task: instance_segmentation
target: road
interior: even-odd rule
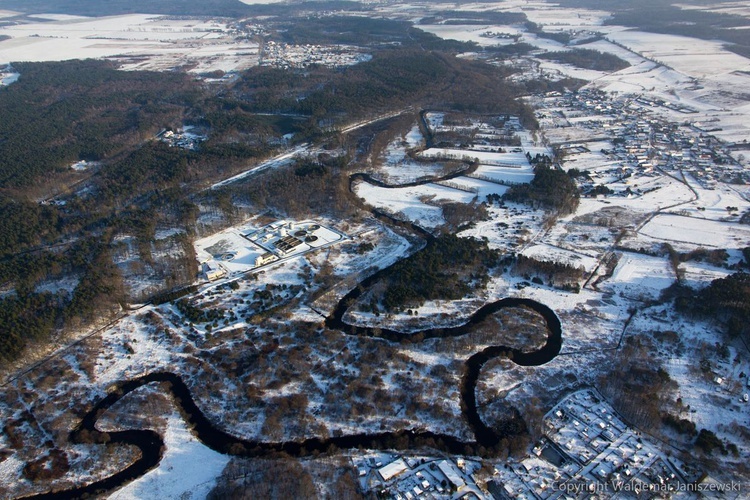
[[[272,168],[276,168],[288,164],[290,160],[299,155],[319,152],[318,148],[314,148],[310,143],[302,143],[294,148],[276,156],[233,176],[213,184],[210,188],[211,190],[226,186],[249,176]],[[348,125],[341,129],[340,133],[345,134],[372,124],[399,116],[413,108],[409,107],[396,111],[380,115],[371,119],[365,120]]]
[[[210,189],[216,189],[230,184],[247,177],[253,174],[261,172],[268,169],[285,165],[290,160],[296,156],[305,153],[309,153],[311,147],[309,143],[302,143],[296,147],[261,163],[247,170],[212,185]]]

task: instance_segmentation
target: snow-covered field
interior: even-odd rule
[[[129,14],[128,15],[94,18],[77,17],[62,18],[36,23],[23,23],[0,27],[0,34],[12,37],[0,43],[0,62],[29,61],[35,62],[93,58],[108,58],[117,61],[123,69],[166,70],[188,66],[192,72],[201,73],[217,70],[227,71],[242,70],[256,65],[258,61],[258,43],[246,40],[237,40],[226,22],[194,19],[175,20],[153,15]]]
[[[501,166],[480,164],[475,173],[476,175],[486,177],[495,181],[511,184],[526,183],[530,182],[534,178],[533,170],[529,167],[521,168],[505,167]]]
[[[355,193],[369,204],[377,208],[388,212],[401,219],[411,221],[424,228],[433,229],[446,223],[439,204],[454,201],[468,203],[477,196],[473,193],[470,193],[435,184],[430,184],[423,186],[400,188],[384,188],[361,182],[355,186]]]
[[[108,498],[115,500],[122,500],[138,498],[201,499],[206,498],[215,485],[224,468],[230,460],[230,456],[216,452],[199,442],[187,426],[182,416],[176,411],[167,416],[167,427],[164,437],[166,450],[163,458],[158,467],[113,493]]]
[[[426,177],[435,177],[441,175],[445,166],[437,162],[415,161],[407,154],[409,150],[413,150],[424,146],[425,141],[418,124],[414,124],[406,134],[396,136],[387,146],[385,150],[377,160],[373,175],[384,182],[395,185],[413,182]]]
[[[598,264],[598,260],[588,255],[559,247],[555,247],[545,243],[532,245],[523,250],[522,254],[528,257],[532,257],[538,260],[548,262],[555,262],[568,265],[575,267],[582,267],[587,272],[592,272]]]
[[[750,227],[736,223],[715,221],[667,214],[669,215],[660,215],[651,220],[640,232],[644,235],[659,240],[676,243],[680,246],[731,249],[745,248],[750,240]]]
[[[428,158],[441,158],[474,161],[487,165],[516,167],[523,168],[529,168],[529,162],[525,155],[521,152],[509,153],[480,151],[471,149],[460,149],[430,148],[420,153],[420,156]]]
[[[743,1],[719,1],[714,3],[709,3],[701,5],[676,3],[674,5],[686,10],[697,10],[697,9],[720,13],[746,17],[750,19],[750,7]],[[743,29],[742,27],[737,29]]]
[[[697,78],[716,77],[721,74],[736,72],[750,69],[750,60],[727,50],[722,42],[705,40],[680,36],[627,30],[608,34],[611,39],[634,51],[664,64],[686,75]]]
[[[722,185],[712,189],[703,188],[692,176],[687,175],[686,178],[692,188],[696,190],[698,198],[695,202],[681,206],[673,211],[676,213],[684,214],[703,219],[707,219],[718,221],[737,220],[738,216],[750,209],[750,203],[744,198],[740,192],[727,185]],[[737,209],[730,211],[726,207],[733,207]]]
[[[676,277],[667,259],[632,253],[626,253],[621,256],[613,275],[601,288],[605,291],[609,291],[637,301],[642,300],[650,300],[658,298],[660,293],[675,282]]]
[[[481,46],[489,46],[502,45],[513,43],[513,39],[499,38],[487,36],[488,33],[501,33],[511,35],[521,34],[521,30],[515,26],[486,24],[488,25],[443,25],[439,24],[435,25],[419,24],[419,29],[436,35],[441,38],[446,39],[456,40],[464,42],[474,42]]]

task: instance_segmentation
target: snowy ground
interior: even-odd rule
[[[230,27],[222,21],[190,19],[175,20],[153,15],[129,14],[127,15],[96,18],[74,17],[45,17],[46,22],[27,22],[1,27],[0,34],[12,37],[0,44],[0,62],[27,61],[38,62],[85,58],[109,58],[119,62],[124,69],[139,70],[167,70],[187,66],[195,73],[204,73],[217,70],[234,71],[246,69],[258,63],[258,43],[246,40],[237,40]]]
[[[750,69],[750,60],[727,50],[722,42],[703,40],[680,36],[627,30],[609,34],[610,38],[634,51],[664,64],[686,75],[697,78],[716,77],[723,74]]]
[[[495,153],[465,149],[460,150],[456,149],[432,148],[422,152],[421,156],[428,158],[444,158],[473,161],[477,161],[483,164],[497,166],[503,166],[523,168],[524,167],[528,168],[529,162],[522,152],[512,153]]]
[[[674,272],[671,268],[669,261],[665,258],[655,257],[632,253],[622,254],[612,277],[599,287],[602,291],[609,292],[637,301],[657,299],[662,291],[672,285],[676,279]]]
[[[437,162],[415,161],[406,152],[419,148],[424,147],[425,141],[418,124],[414,124],[408,133],[396,137],[390,142],[377,162],[373,175],[384,182],[394,185],[413,182],[426,177],[435,177],[441,175],[445,169],[443,164]]]
[[[598,264],[598,260],[588,255],[557,247],[554,247],[548,244],[543,243],[530,246],[525,249],[522,254],[528,257],[533,257],[541,261],[545,261],[556,262],[582,268],[589,272],[593,271]]]
[[[468,236],[480,239],[486,238],[490,247],[499,249],[509,252],[517,251],[542,234],[542,225],[545,213],[541,210],[535,210],[523,205],[512,203],[507,203],[502,206],[492,206],[488,208],[489,220],[475,222],[471,227],[458,234],[462,236]]]
[[[700,247],[715,248],[731,250],[744,248],[750,241],[750,227],[736,223],[715,221],[675,215],[659,215],[653,219],[641,230],[641,234],[649,238],[666,242],[676,243],[680,248],[688,248],[692,249]]]
[[[581,9],[569,9],[548,4],[513,2],[462,6],[466,10],[494,10],[526,13],[529,19],[539,24],[547,31],[596,32],[604,34],[605,39],[585,44],[581,47],[612,53],[628,61],[632,67],[608,74],[583,70],[567,65],[535,60],[536,72],[557,79],[567,76],[589,80],[592,87],[605,89],[612,92],[650,95],[687,104],[701,112],[700,118],[719,121],[717,136],[730,142],[739,142],[750,138],[750,126],[747,125],[750,109],[744,96],[750,81],[750,60],[727,50],[722,42],[698,39],[672,35],[642,32],[602,23],[609,16],[605,12]],[[466,41],[474,41],[482,45],[509,43],[507,39],[481,37],[486,31],[519,35],[519,42],[529,43],[544,51],[569,50],[557,42],[525,32],[523,26],[424,25],[419,27],[443,38]],[[721,8],[744,15],[748,10],[743,6],[729,5]],[[401,16],[407,7],[400,8]]]
[[[433,229],[446,223],[442,215],[442,210],[439,204],[447,202],[456,201],[468,203],[477,195],[435,184],[429,184],[422,186],[403,188],[384,188],[361,182],[355,186],[355,193],[375,208],[382,209],[403,220],[411,221],[424,228]]]
[[[111,500],[121,500],[135,498],[157,498],[204,499],[216,484],[216,480],[230,460],[230,457],[210,449],[197,440],[188,428],[182,416],[176,411],[167,416],[167,427],[164,437],[166,449],[164,456],[158,467],[108,496]]]

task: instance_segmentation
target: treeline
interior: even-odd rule
[[[555,91],[563,93],[570,91],[575,91],[588,84],[589,82],[585,80],[568,77],[556,81],[552,81],[540,79],[534,79],[523,82],[522,85],[527,93],[534,94],[545,93]]]
[[[574,181],[563,171],[543,165],[538,165],[535,170],[535,177],[530,183],[514,185],[503,195],[503,199],[510,201],[530,204],[535,207],[549,209],[564,215],[575,211],[580,201],[577,187]]]
[[[451,10],[437,12],[420,20],[420,24],[445,24],[480,25],[485,26],[491,24],[505,25],[518,24],[527,21],[527,17],[524,13],[516,12],[507,12]]]
[[[564,45],[568,44],[572,38],[571,34],[567,32],[547,32],[543,30],[541,26],[531,21],[526,21],[524,24],[527,31],[539,37],[553,40]]]
[[[424,249],[394,265],[386,278],[387,285],[380,302],[387,311],[395,311],[411,307],[417,307],[428,300],[456,300],[464,297],[477,288],[485,285],[489,277],[489,271],[498,265],[499,251],[489,249],[486,242],[470,238],[461,238],[455,235],[445,234],[430,242]]]
[[[589,49],[573,49],[568,51],[563,51],[549,52],[541,54],[538,57],[566,64],[570,64],[580,68],[601,71],[617,71],[631,66],[628,62],[613,54]]]
[[[708,249],[700,247],[688,252],[677,252],[671,244],[666,243],[662,245],[662,249],[669,258],[671,265],[678,277],[685,272],[679,268],[681,263],[692,261],[703,262],[707,262],[716,266],[726,266],[729,255],[725,249]]]
[[[732,337],[741,336],[745,342],[750,342],[750,274],[743,272],[738,272],[723,278],[713,280],[709,286],[695,293],[684,293],[678,296],[675,303],[678,309],[686,313],[722,321],[726,326],[728,334]]]
[[[498,45],[485,47],[483,50],[499,57],[516,57],[528,54],[532,51],[538,49],[534,46],[524,42],[515,43],[506,45]]]
[[[531,276],[544,277],[551,286],[573,291],[580,291],[580,282],[583,278],[585,274],[585,269],[581,266],[575,266],[571,264],[553,261],[549,261],[523,255],[517,255],[514,270],[516,274],[532,279]]]

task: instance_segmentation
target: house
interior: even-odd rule
[[[438,463],[438,467],[452,485],[458,490],[459,490],[465,486],[465,482],[461,477],[459,472],[455,468],[452,464],[445,460]]]

